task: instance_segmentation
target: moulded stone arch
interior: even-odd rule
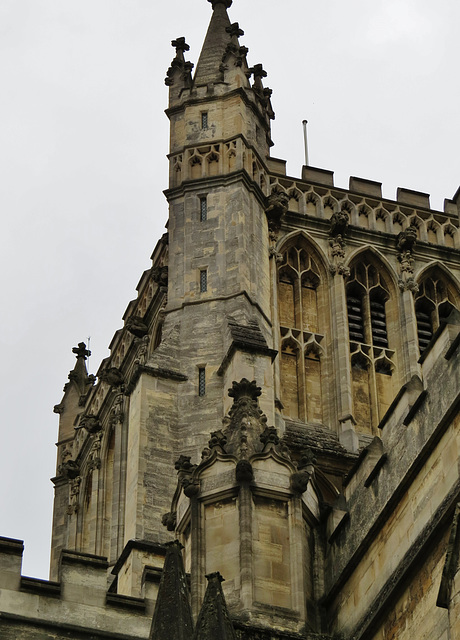
[[[371,220],[372,210],[369,206],[365,204],[361,204],[357,210],[356,216],[357,220],[356,222],[358,226],[365,228],[371,228]]]
[[[398,234],[404,230],[408,226],[407,219],[405,215],[399,211],[396,211],[391,218],[391,227],[393,233]]]
[[[398,281],[398,277],[391,264],[383,254],[379,250],[372,246],[362,247],[357,249],[349,255],[346,265],[347,267],[351,268],[359,261],[365,261],[367,257],[372,262],[376,263],[376,266],[381,267],[386,272],[390,279],[391,285],[396,290]]]
[[[390,229],[388,227],[389,225],[389,215],[387,211],[383,208],[379,208],[375,214],[375,226],[378,231],[386,232]]]
[[[446,319],[454,308],[460,309],[460,290],[458,281],[444,265],[438,262],[433,262],[424,267],[417,275],[416,280],[419,289],[415,294],[415,313],[416,317],[419,349],[422,353],[428,345],[434,333],[440,325],[443,319]]]
[[[443,235],[442,237],[444,245],[450,247],[458,247],[459,242],[458,241],[458,230],[459,229],[455,228],[450,222],[443,225],[442,229]]]
[[[282,253],[291,246],[297,245],[298,241],[306,243],[307,247],[306,248],[310,247],[318,259],[325,275],[327,274],[329,261],[325,253],[315,240],[306,232],[302,230],[297,230],[287,234],[280,239],[277,244],[276,249],[277,253]]]
[[[305,213],[308,215],[317,216],[321,217],[321,211],[320,200],[319,196],[312,191],[310,191],[305,194]]]
[[[409,226],[415,227],[417,230],[417,239],[424,241],[426,240],[426,225],[424,221],[417,215],[415,214],[409,217]]]
[[[321,200],[321,208],[320,213],[322,218],[330,219],[334,213],[338,213],[340,209],[339,203],[336,198],[329,194],[330,195],[324,196]]]
[[[415,275],[415,281],[419,284],[428,277],[441,273],[447,281],[448,286],[450,284],[457,300],[460,300],[460,283],[454,274],[442,263],[438,261],[433,261],[422,267]]]
[[[427,241],[434,244],[440,244],[440,226],[438,222],[437,222],[432,218],[426,221]]]

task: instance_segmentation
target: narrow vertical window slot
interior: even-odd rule
[[[207,197],[200,197],[200,221],[203,222],[207,220],[208,209],[207,202]]]
[[[201,398],[205,395],[206,391],[206,374],[205,367],[200,367],[198,370],[198,394]]]
[[[202,112],[201,115],[201,128],[204,129],[208,129],[208,112]]]
[[[206,292],[207,290],[207,270],[201,270],[200,273],[200,292]]]

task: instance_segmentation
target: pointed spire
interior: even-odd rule
[[[168,544],[163,571],[158,593],[149,640],[190,640],[193,633],[193,626],[189,595],[181,551],[183,546],[177,540]]]
[[[208,0],[213,5],[213,12],[196,70],[194,81],[194,86],[208,85],[222,80],[222,60],[232,36],[227,30],[232,26],[226,10],[231,6],[233,0]]]
[[[86,385],[90,382],[89,379],[85,360],[91,355],[91,351],[87,350],[85,342],[80,342],[77,347],[73,347],[72,351],[76,356],[76,362],[73,370],[68,375],[69,380],[76,382],[81,393],[85,393]]]
[[[198,619],[193,640],[236,640],[235,632],[230,619],[226,603],[221,584],[223,580],[221,573],[217,572],[205,576],[208,580],[208,584],[203,603]]]

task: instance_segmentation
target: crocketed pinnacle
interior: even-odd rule
[[[188,590],[181,552],[182,545],[176,541],[168,544],[166,554],[163,571],[158,593],[149,640],[190,640],[193,634],[193,625]]]
[[[227,45],[230,41],[230,36],[227,30],[231,25],[227,12],[227,8],[231,6],[233,0],[209,0],[213,6],[213,12],[196,70],[194,81],[195,86],[207,85],[219,81],[221,77],[221,69],[222,59],[225,53]]]
[[[203,603],[198,619],[193,640],[236,640],[235,632],[229,616],[221,584],[224,578],[217,572],[206,576],[208,580],[208,584]]]

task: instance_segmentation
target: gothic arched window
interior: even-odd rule
[[[415,300],[415,307],[419,348],[421,354],[424,351],[429,343],[434,333],[443,321],[447,319],[453,309],[457,307],[456,302],[456,297],[452,287],[449,286],[438,272],[429,276],[425,277],[419,285],[419,290]]]
[[[392,400],[394,389],[392,374],[394,367],[394,344],[392,351],[389,338],[388,321],[388,307],[391,303],[389,279],[385,278],[383,270],[370,259],[355,263],[351,268],[346,287],[348,327],[350,346],[353,402],[354,417],[359,431],[373,433]]]
[[[278,269],[278,305],[281,339],[281,356],[280,360],[281,378],[281,399],[285,414],[292,418],[310,422],[322,422],[324,417],[321,384],[321,362],[322,346],[320,346],[324,333],[324,324],[321,332],[319,310],[322,303],[318,293],[321,281],[319,264],[311,250],[300,244],[290,246],[284,250]]]

